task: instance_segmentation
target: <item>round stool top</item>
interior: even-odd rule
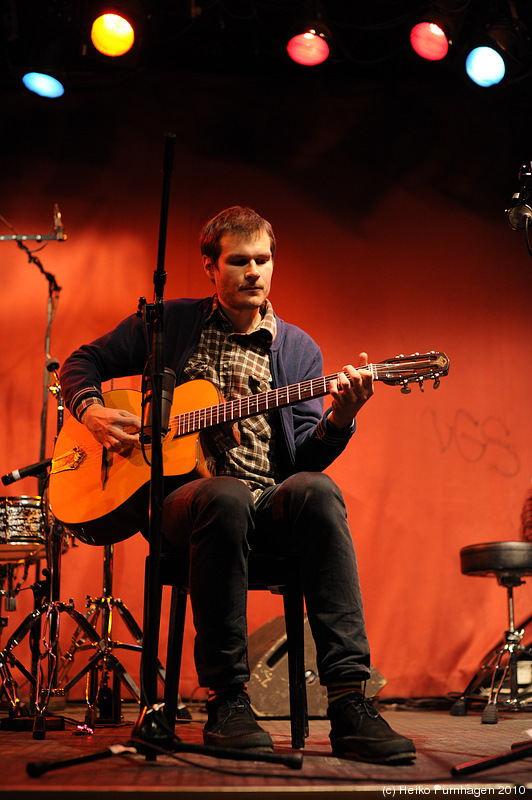
[[[461,570],[463,574],[478,576],[497,576],[503,573],[514,573],[518,575],[532,574],[532,543],[520,541],[502,541],[466,546],[460,550]]]

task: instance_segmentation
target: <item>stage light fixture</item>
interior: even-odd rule
[[[328,41],[330,34],[328,28],[319,22],[310,22],[301,29],[300,32],[291,37],[287,45],[287,51],[289,56],[294,62],[304,66],[316,66],[326,61],[329,55],[330,50]]]
[[[144,0],[88,0],[83,16],[82,29],[83,55],[104,63],[114,61],[130,67],[136,65],[141,54],[146,24],[149,14]]]
[[[504,59],[494,48],[486,46],[479,46],[471,50],[466,57],[465,66],[468,77],[477,85],[481,87],[489,87],[497,85],[504,79],[506,72],[506,67]]]
[[[119,57],[124,55],[130,51],[133,46],[135,39],[135,31],[130,21],[120,14],[114,13],[104,13],[97,17],[92,24],[91,29],[91,40],[96,50],[106,56],[113,57]]]
[[[76,51],[77,45],[72,30],[71,21],[60,14],[55,7],[50,7],[46,3],[46,8],[32,19],[23,21],[21,17],[14,20],[15,27],[10,34],[11,46],[8,57],[10,68],[16,81],[21,81],[26,90],[45,98],[55,99],[64,95],[67,87],[69,66]]]
[[[468,77],[477,85],[481,87],[489,87],[496,86],[511,78],[516,78],[525,71],[527,61],[530,57],[530,42],[525,27],[516,19],[496,23],[489,28],[484,36],[470,45],[465,60],[465,67]]]
[[[433,20],[423,20],[414,25],[410,32],[410,43],[415,53],[423,59],[431,61],[439,61],[445,58],[448,54],[451,42],[444,23],[435,19]]]
[[[305,0],[300,6],[292,28],[291,35],[286,47],[288,55],[293,62],[305,66],[316,66],[323,63],[328,59],[330,52],[331,33],[324,21],[323,10],[319,0]]]
[[[65,91],[64,83],[53,75],[46,72],[32,71],[27,71],[22,78],[22,82],[28,90],[42,97],[54,99],[62,96]]]

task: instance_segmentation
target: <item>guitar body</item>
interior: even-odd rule
[[[53,515],[71,532],[83,541],[92,544],[108,544],[118,542],[135,534],[139,529],[139,510],[143,510],[146,520],[151,468],[145,459],[140,444],[126,456],[110,452],[97,443],[87,428],[72,416],[66,420],[56,442],[50,477],[49,499]],[[181,483],[209,474],[198,433],[176,438],[169,432],[163,441],[163,472],[165,477],[180,477]],[[210,381],[197,380],[175,387],[171,412],[171,417],[186,411],[198,410],[219,403],[219,393]],[[142,392],[131,390],[114,390],[103,394],[106,407],[126,410],[142,418]],[[147,458],[151,459],[151,447],[146,447]]]

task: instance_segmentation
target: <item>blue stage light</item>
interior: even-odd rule
[[[57,98],[63,95],[65,90],[63,85],[59,80],[48,74],[39,72],[27,72],[22,78],[22,82],[28,90],[43,97],[52,98]]]
[[[467,74],[472,81],[479,86],[484,87],[489,87],[499,84],[504,78],[506,71],[505,61],[501,55],[491,47],[481,46],[473,49],[466,57],[466,70]]]

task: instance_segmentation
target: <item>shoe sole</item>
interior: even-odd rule
[[[274,748],[271,739],[267,739],[262,735],[257,736],[253,734],[247,737],[230,737],[206,732],[203,736],[203,741],[205,745],[213,746],[237,750],[252,750],[258,752],[272,752]]]
[[[410,763],[416,759],[416,752],[390,754],[390,755],[379,757],[375,757],[365,756],[359,753],[350,751],[343,751],[333,748],[332,750],[333,756],[340,758],[345,758],[368,763],[383,764],[387,764]]]

